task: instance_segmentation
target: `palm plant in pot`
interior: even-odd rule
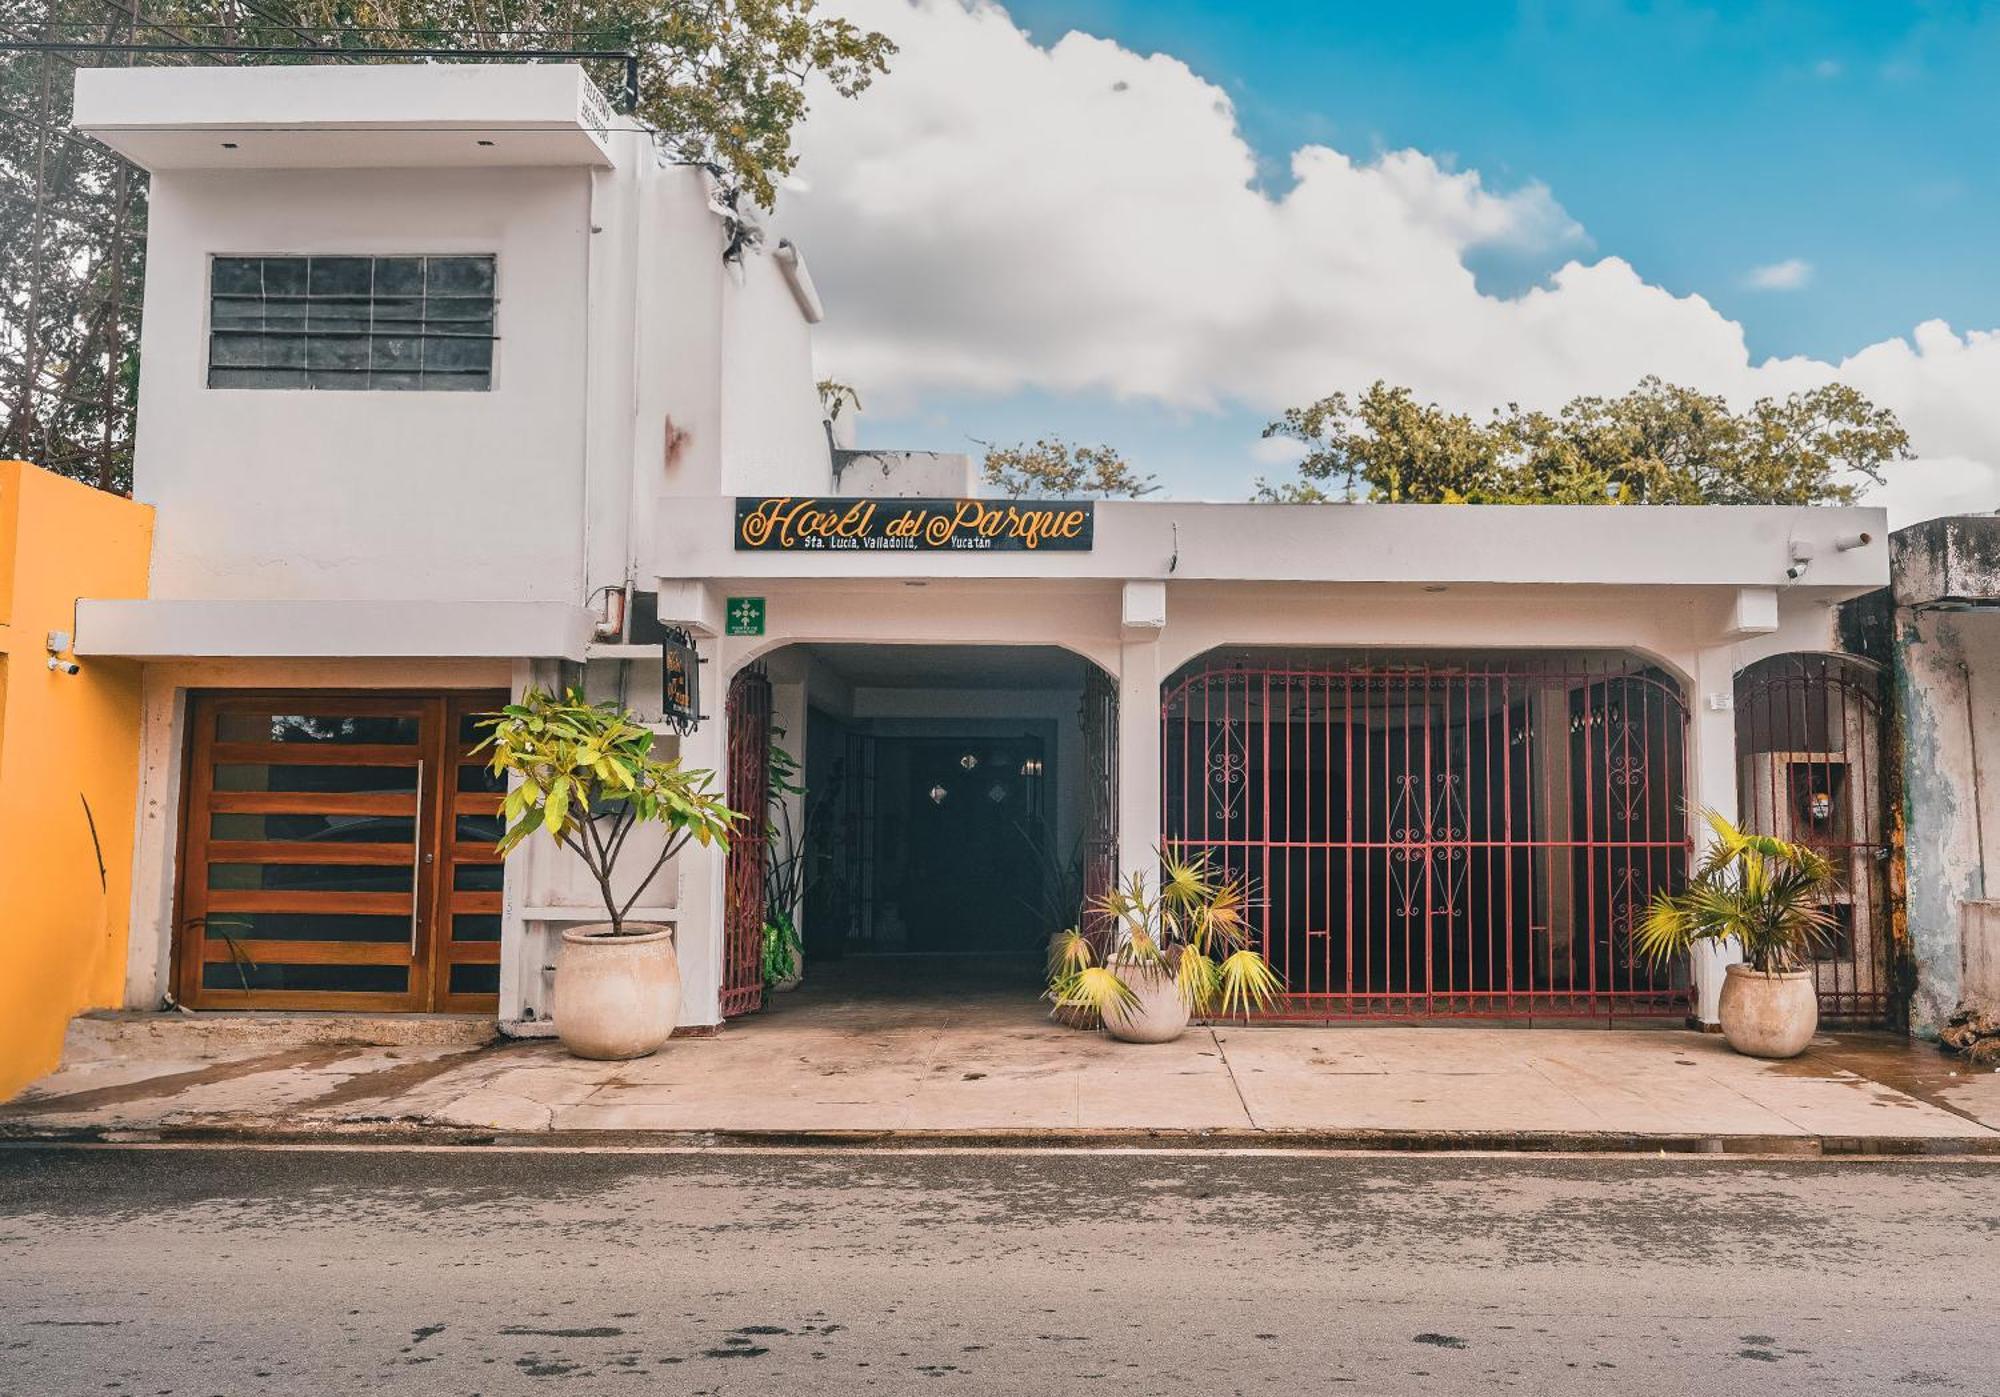
[[[1089,934],[1076,928],[1057,936],[1052,952],[1048,994],[1059,1014],[1094,1016],[1112,1036],[1127,1042],[1158,1043],[1179,1038],[1193,1016],[1244,1014],[1268,1006],[1282,991],[1281,981],[1264,957],[1250,946],[1246,881],[1218,873],[1205,856],[1184,857],[1162,850],[1157,891],[1140,872],[1091,903],[1101,928]]]
[[[1835,925],[1827,900],[1837,881],[1834,867],[1823,855],[1808,846],[1742,830],[1714,809],[1702,810],[1713,839],[1687,888],[1678,893],[1658,893],[1635,935],[1635,949],[1657,966],[1703,942],[1739,944],[1747,960],[1728,967],[1717,1010],[1725,1039],[1735,1051],[1759,1057],[1788,1058],[1803,1052],[1818,1027],[1817,992],[1809,962],[1830,942]]]
[[[490,749],[489,768],[511,779],[502,807],[505,829],[497,847],[504,856],[540,830],[581,860],[600,893],[607,919],[564,930],[551,1006],[559,1037],[571,1052],[585,1058],[616,1059],[646,1056],[669,1039],[679,1017],[680,977],[670,926],[629,918],[662,870],[690,844],[725,847],[736,816],[712,788],[712,773],[653,755],[654,733],[616,704],[591,704],[573,689],[559,699],[537,688],[481,721],[490,732],[474,751]],[[628,895],[616,892],[613,879],[635,830],[658,826],[661,840]]]

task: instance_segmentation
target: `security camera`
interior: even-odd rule
[[[1786,576],[1795,582],[1806,574],[1809,566],[1809,560],[1803,560],[1792,563],[1786,570]]]
[[[48,661],[48,667],[50,671],[71,676],[77,675],[80,671],[81,667],[78,662],[57,657],[51,657]]]

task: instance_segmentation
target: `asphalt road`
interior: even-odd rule
[[[0,1392],[24,1394],[481,1393],[1206,1393],[1803,1393],[2000,1392],[2000,1162],[1848,1163],[1362,1156],[649,1154],[326,1151],[0,1149]]]

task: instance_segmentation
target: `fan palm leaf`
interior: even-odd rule
[[[1266,1009],[1277,999],[1282,990],[1282,981],[1263,956],[1249,949],[1241,949],[1222,960],[1217,972],[1221,1014],[1226,1017],[1237,1016],[1248,1017],[1251,1012]]]

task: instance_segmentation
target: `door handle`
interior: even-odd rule
[[[410,954],[414,962],[418,952],[421,900],[421,873],[425,843],[423,822],[425,761],[419,757],[416,766],[415,817],[413,827],[412,854],[412,903],[410,917]]]

